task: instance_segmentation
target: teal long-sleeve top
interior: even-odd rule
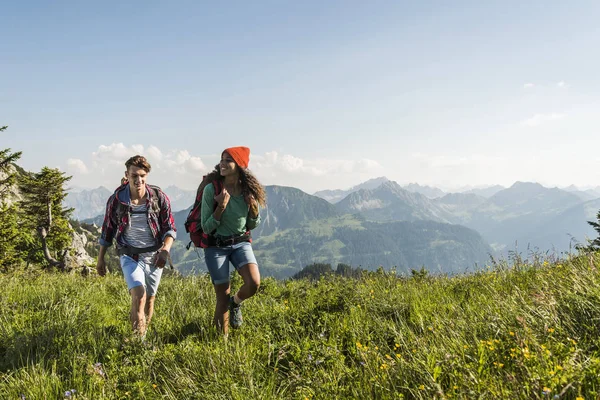
[[[260,222],[260,214],[255,218],[248,217],[249,208],[244,199],[243,195],[235,196],[231,196],[229,201],[219,221],[214,218],[215,192],[213,184],[209,183],[204,189],[202,198],[201,217],[202,228],[204,232],[225,236],[239,235],[244,233],[257,227]]]

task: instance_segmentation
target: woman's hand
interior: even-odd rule
[[[251,193],[246,195],[245,196],[245,201],[249,208],[249,216],[252,218],[257,218],[259,213],[258,207],[258,203],[253,195]]]
[[[218,207],[222,209],[223,210],[225,209],[230,199],[230,195],[227,190],[226,188],[223,188],[220,194],[214,197],[214,200],[218,203]]]

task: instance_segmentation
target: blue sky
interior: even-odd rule
[[[246,145],[252,148],[251,168],[263,183],[296,186],[308,192],[328,188],[345,188],[381,174],[402,184],[412,182],[454,188],[466,185],[498,184],[509,185],[518,180],[540,182],[549,186],[597,186],[600,182],[600,52],[599,2],[498,1],[428,2],[375,1],[285,2],[281,1],[227,2],[227,6],[206,2],[49,2],[25,1],[0,4],[0,124],[10,127],[0,138],[0,147],[23,151],[21,166],[34,171],[45,165],[58,167],[73,175],[73,185],[82,187],[115,186],[122,173],[124,160],[138,151],[148,156],[154,168],[150,178],[157,184],[193,188],[216,161],[224,147]]]

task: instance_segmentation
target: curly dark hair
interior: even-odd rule
[[[242,187],[242,193],[245,198],[250,194],[255,198],[261,207],[266,207],[266,193],[264,187],[252,173],[249,169],[243,169],[238,166],[239,176],[240,174],[240,180]],[[220,173],[220,166],[218,163],[212,172],[205,176],[198,189],[198,193],[203,190],[206,185],[216,180],[223,182],[224,178]]]

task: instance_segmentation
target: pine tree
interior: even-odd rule
[[[592,226],[596,231],[599,235],[597,238],[590,242],[588,246],[584,248],[589,250],[594,251],[600,250],[600,215],[600,211],[599,211],[596,218],[598,222],[590,221],[588,221],[588,224]]]
[[[20,206],[24,214],[26,227],[36,232],[41,245],[36,246],[36,251],[42,254],[45,260],[50,266],[65,270],[64,260],[72,240],[72,230],[68,221],[73,209],[63,207],[62,203],[67,195],[65,184],[72,178],[59,170],[45,167],[38,173],[27,173],[20,179],[19,186],[20,191],[23,196]]]
[[[6,271],[18,263],[22,258],[22,253],[19,251],[25,242],[22,235],[23,231],[19,228],[19,211],[15,204],[9,204],[8,195],[14,185],[16,176],[15,172],[14,163],[21,157],[21,152],[12,153],[10,149],[0,150],[0,226],[2,230],[0,237],[0,269]],[[0,132],[6,131],[7,127],[2,125]]]
[[[10,148],[0,150],[0,203],[5,203],[5,196],[15,182],[15,176],[13,164],[21,157],[21,152],[12,153]],[[7,126],[0,127],[0,132],[6,131]]]

